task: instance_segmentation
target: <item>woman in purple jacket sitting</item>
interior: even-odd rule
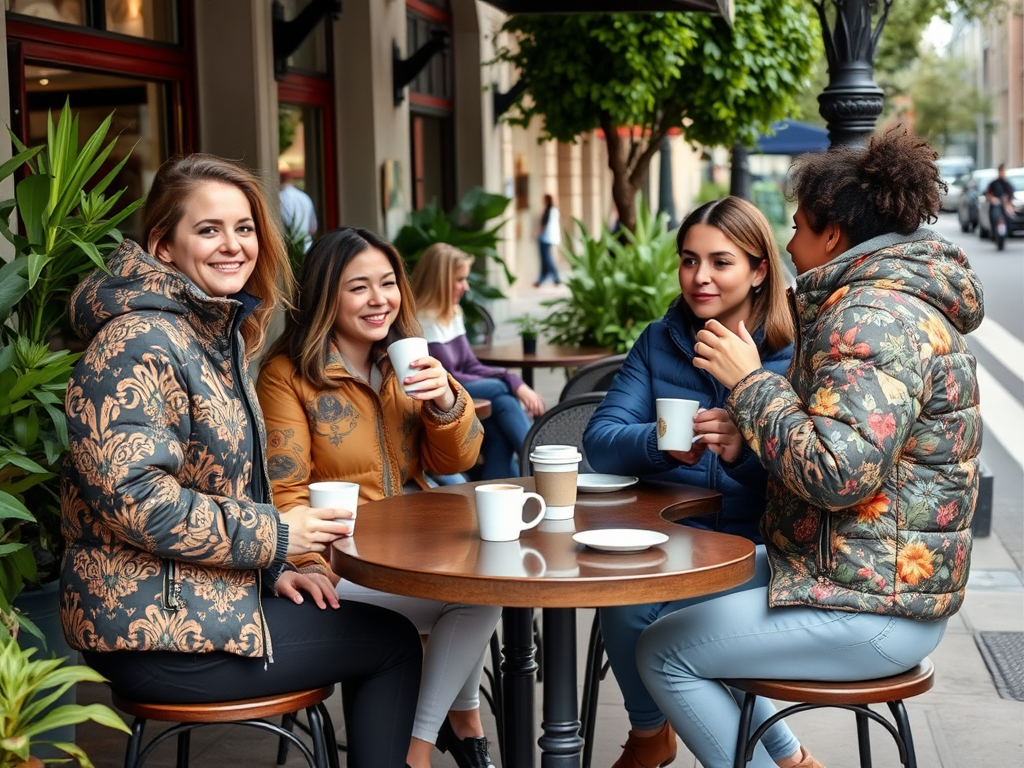
[[[530,427],[530,416],[538,416],[546,410],[541,397],[518,376],[505,369],[483,365],[473,353],[468,342],[463,314],[459,302],[468,289],[468,277],[474,257],[448,244],[437,243],[424,250],[415,269],[413,283],[418,315],[430,352],[472,397],[491,400],[492,414],[483,421],[485,433],[481,454],[483,460],[482,479],[490,479],[520,476],[517,457]]]

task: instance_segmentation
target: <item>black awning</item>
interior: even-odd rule
[[[732,8],[732,0],[484,0],[490,4],[508,13],[589,13],[612,12],[644,12],[667,11],[716,13],[731,21],[733,17]]]

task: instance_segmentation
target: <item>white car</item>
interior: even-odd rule
[[[972,158],[965,156],[952,156],[940,159],[936,161],[942,181],[947,184],[947,192],[942,192],[940,187],[940,209],[944,211],[956,211],[963,188],[954,183],[959,179],[974,170],[975,164]]]

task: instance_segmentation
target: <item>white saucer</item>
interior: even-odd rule
[[[584,473],[577,476],[577,491],[596,493],[604,493],[616,491],[633,485],[638,482],[638,478],[634,476],[628,476],[594,473]]]
[[[659,532],[639,529],[596,529],[598,530],[582,531],[573,535],[574,540],[593,549],[609,552],[638,552],[668,541],[668,535]]]

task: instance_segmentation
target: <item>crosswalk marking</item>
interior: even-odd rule
[[[984,433],[985,439],[995,438],[1009,455],[1024,469],[1024,405],[1005,388],[980,364],[977,369]]]
[[[1012,333],[995,321],[989,318],[985,318],[979,328],[972,332],[969,338],[979,344],[990,354],[998,359],[1002,365],[1024,383],[1024,340],[1016,338]]]

